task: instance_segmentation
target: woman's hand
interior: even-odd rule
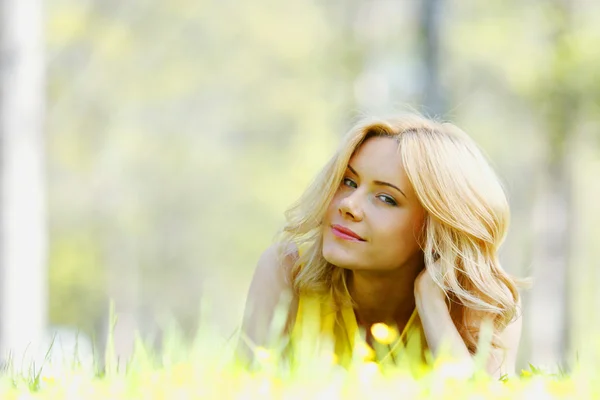
[[[414,293],[417,300],[418,300],[424,297],[430,298],[433,296],[438,299],[445,299],[445,294],[442,288],[434,281],[429,272],[428,268],[424,268],[421,272],[417,277],[414,284]],[[438,268],[438,264],[434,264],[431,268]]]
[[[435,272],[439,265],[434,264],[423,270],[415,280],[414,289],[416,306],[426,339],[428,346],[435,358],[441,355],[444,357],[448,357],[455,362],[462,363],[465,376],[469,376],[473,369],[473,360],[464,342],[453,321],[449,311],[444,290],[434,281],[430,274],[429,269]]]
[[[432,279],[429,271],[426,267],[417,277],[414,284],[414,290],[416,305],[422,324],[428,345],[434,355],[438,355],[444,341],[449,345],[450,354],[456,360],[464,362],[469,372],[474,366],[473,360],[450,315],[446,300],[446,296],[442,288]],[[497,378],[504,374],[514,375],[517,353],[522,326],[522,320],[520,316],[516,321],[511,323],[504,331],[498,334],[500,342],[504,344],[504,349],[493,349],[486,364],[486,369],[489,374]],[[429,267],[433,272],[437,272],[438,265],[434,263]],[[519,308],[522,306],[519,299]]]

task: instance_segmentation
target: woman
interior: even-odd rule
[[[472,366],[483,321],[490,321],[493,329],[492,350],[485,369],[493,376],[513,374],[521,331],[520,302],[517,284],[500,266],[497,254],[508,227],[510,209],[498,179],[479,149],[463,131],[448,123],[440,123],[413,115],[392,118],[367,120],[350,130],[336,153],[295,205],[286,212],[287,220],[280,239],[261,255],[249,292],[242,333],[255,345],[265,345],[276,306],[286,292],[293,294],[283,334],[289,335],[296,344],[308,339],[309,314],[320,321],[319,331],[332,339],[337,361],[346,366],[355,357],[358,332],[366,332],[365,341],[376,348],[378,344],[373,338],[375,324],[382,323],[397,327],[400,337],[387,348],[392,351],[378,360],[394,357],[422,362],[428,351],[436,357],[443,350],[456,360]]]

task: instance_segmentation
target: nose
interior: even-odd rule
[[[354,191],[353,193],[347,196],[340,201],[339,206],[339,212],[342,217],[350,219],[354,221],[361,221],[364,217],[364,213],[360,203],[357,198],[357,191]]]

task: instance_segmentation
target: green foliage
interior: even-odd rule
[[[64,235],[52,237],[50,248],[50,271],[49,275],[50,297],[50,319],[56,324],[78,326],[89,334],[93,333],[95,321],[104,317],[102,311],[104,303],[104,272],[99,256],[98,242],[91,235],[85,236],[80,233],[75,235]]]
[[[51,321],[97,331],[107,312],[104,306],[108,297],[115,298],[117,309],[128,306],[144,330],[156,329],[155,319],[163,312],[173,312],[188,330],[194,324],[200,297],[207,293],[224,301],[218,288],[225,280],[240,301],[261,248],[266,247],[280,222],[284,208],[293,201],[333,147],[337,111],[344,101],[338,94],[344,83],[332,78],[333,70],[324,73],[337,56],[332,44],[333,30],[320,6],[303,0],[283,3],[268,1],[232,7],[209,1],[144,2],[108,3],[54,0],[47,3],[48,87],[48,171],[51,224]],[[236,317],[234,307],[226,318]]]

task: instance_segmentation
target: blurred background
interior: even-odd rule
[[[588,353],[600,329],[600,227],[600,3],[588,0],[394,0],[265,0],[243,1],[173,0],[2,0],[1,33],[0,133],[1,137],[0,347],[15,354],[36,342],[44,345],[59,331],[66,342],[76,337],[102,351],[109,328],[109,299],[113,299],[118,319],[115,329],[115,347],[123,357],[131,353],[135,331],[159,346],[164,326],[174,320],[191,336],[197,330],[202,304],[224,339],[239,326],[248,287],[256,262],[283,222],[283,213],[332,154],[340,138],[359,117],[412,109],[453,121],[477,140],[504,181],[512,207],[512,226],[501,255],[505,269],[514,275],[534,277],[534,288],[524,292],[524,325],[519,366],[566,364]]]

